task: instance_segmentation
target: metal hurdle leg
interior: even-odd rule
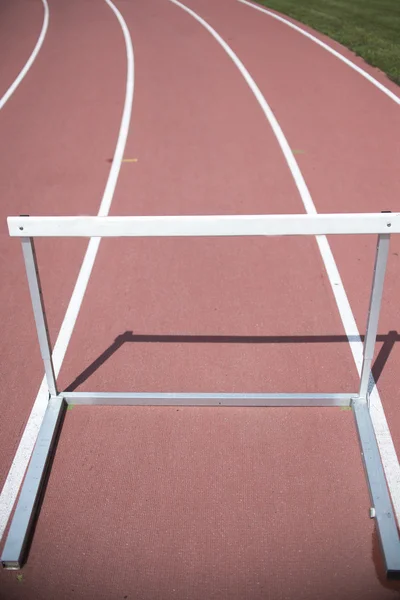
[[[371,367],[374,354],[383,290],[390,240],[390,234],[380,234],[378,238],[369,310],[368,314],[366,335],[364,343],[363,362],[360,382],[359,397],[353,400],[353,406],[356,424],[366,476],[372,504],[372,514],[376,520],[377,531],[383,554],[386,571],[388,578],[400,578],[400,541],[394,512],[371,417],[369,395],[373,382],[371,374]]]
[[[380,234],[378,238],[370,302],[367,322],[367,326],[363,354],[363,362],[360,382],[359,397],[367,399],[369,405],[369,387],[371,375],[371,367],[374,354],[379,319],[386,267],[390,242],[390,234]]]
[[[2,566],[7,569],[20,569],[24,562],[34,526],[42,494],[45,484],[52,453],[66,404],[61,397],[50,398],[38,436],[17,504],[3,551],[1,559]]]
[[[49,393],[51,395],[57,395],[57,389],[52,358],[52,352],[47,323],[37,262],[33,238],[22,238],[21,242],[32,305],[36,326],[41,355],[44,363],[45,372]]]
[[[40,349],[43,361],[49,393],[49,401],[25,478],[3,551],[1,559],[2,566],[9,569],[18,569],[22,566],[37,512],[42,491],[45,484],[47,470],[62,419],[63,410],[66,405],[62,397],[57,396],[56,381],[52,359],[50,342],[33,240],[29,238],[22,238],[22,247]]]
[[[395,516],[385,476],[381,458],[368,405],[365,399],[358,398],[353,401],[353,408],[363,461],[374,514],[378,536],[380,541],[387,577],[393,579],[400,579],[400,543]]]

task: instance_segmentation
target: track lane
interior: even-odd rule
[[[254,44],[249,44],[247,35],[242,30],[235,41],[256,74],[261,88],[277,107],[276,112],[292,140],[299,148],[299,163],[314,197],[318,210],[323,212],[378,211],[386,207],[389,197],[395,202],[398,184],[397,167],[400,156],[400,145],[395,131],[400,131],[399,108],[365,79],[358,77],[345,65],[287,26],[243,5],[233,11],[239,20],[244,16],[243,29],[260,32],[257,38],[260,42],[257,59],[253,51]],[[357,293],[351,296],[351,306],[355,305],[355,312],[359,330],[364,331],[369,298],[371,276],[376,240],[343,238],[331,240],[335,256],[342,249],[342,262],[338,263],[340,273],[353,264],[345,288],[354,288],[357,280]],[[280,88],[272,87],[266,73],[265,52],[273,47],[274,39],[276,45],[283,45],[287,50],[283,58],[287,76],[281,83]],[[387,447],[385,457],[398,502],[399,476],[395,473],[397,462],[391,448]],[[387,435],[379,408],[379,398],[373,397],[373,406],[376,426],[381,432],[383,444]],[[232,35],[232,28],[222,23],[222,17],[231,7],[226,3],[219,5],[219,15],[212,11],[209,18],[216,18],[228,35]],[[311,52],[314,58],[298,67],[297,49],[307,57]],[[267,63],[268,75],[278,74],[279,66],[274,61]],[[304,90],[295,104],[288,101],[301,86]],[[338,76],[328,80],[322,76],[324,63],[329,72]],[[392,257],[398,254],[399,239],[392,240]],[[385,149],[385,160],[380,160],[382,144]],[[302,149],[298,134],[308,144]],[[343,89],[335,83],[341,76],[343,81]],[[387,294],[395,293],[388,281]],[[392,325],[397,321],[393,312],[390,317]],[[296,46],[296,53],[292,51],[295,40],[300,40]],[[202,2],[205,12],[210,3]],[[266,32],[269,44],[263,43]],[[246,8],[254,17],[245,14]],[[327,138],[332,145],[326,148]],[[312,113],[312,119],[303,117]],[[338,127],[336,123],[343,123],[343,127]],[[280,91],[285,92],[280,100]],[[394,271],[389,263],[389,272]],[[382,104],[382,111],[376,110]],[[362,302],[362,310],[357,310]],[[391,346],[389,336],[387,346]],[[393,427],[397,429],[395,420]]]
[[[350,69],[336,59],[336,65],[327,54],[323,70],[323,52],[318,56],[311,46],[296,41],[296,33],[285,26],[274,27],[272,19],[264,26],[262,36],[255,19],[246,18],[244,11],[233,9],[227,1],[216,6],[206,2],[188,2],[189,6],[202,7],[202,14],[234,41],[237,48],[262,89],[276,106],[275,112],[293,144],[299,148],[299,161],[319,210],[323,212],[370,211],[385,209],[390,197],[395,204],[398,186],[399,138],[400,124],[398,108],[376,88],[360,78],[349,79]],[[375,373],[382,383],[381,369],[385,364],[386,385],[382,393],[395,444],[399,449],[398,426],[399,415],[396,409],[397,370],[396,332],[391,331],[397,320],[395,299],[398,295],[396,259],[400,242],[394,237],[381,322],[381,342],[385,340],[385,349],[382,343],[378,344]],[[333,238],[332,243],[335,257],[339,257],[338,264],[358,322],[360,331],[364,333],[375,246],[375,240],[346,238],[342,240]],[[373,409],[377,431],[384,446],[387,436],[381,416],[377,415],[374,400]],[[397,466],[396,456],[391,457],[390,443],[386,455],[393,485],[396,485],[396,475],[390,464]],[[280,61],[274,60],[278,47],[286,48]],[[232,28],[232,14],[234,23],[240,23],[240,27]],[[278,71],[286,76],[279,81]],[[296,103],[288,103],[295,95]],[[342,87],[337,84],[341,80],[345,83]],[[342,48],[345,55],[352,54]],[[384,75],[380,73],[379,78],[384,81]],[[323,76],[328,71],[331,77]],[[329,138],[329,150],[326,143]],[[392,371],[389,364],[392,360]]]
[[[364,77],[397,104],[400,105],[400,99],[398,87],[394,82],[390,81],[384,73],[377,68],[369,66],[367,71],[365,68],[365,61],[360,57],[355,55],[334,40],[329,38],[323,34],[317,33],[305,24],[299,23],[290,17],[279,13],[255,2],[250,2],[247,0],[237,0],[240,2],[270,17],[279,21],[309,39],[344,63],[349,67]]]
[[[22,1],[12,2],[4,0],[0,4],[0,56],[4,57],[8,56],[8,60],[0,60],[0,110],[2,109],[25,78],[39,53],[46,36],[49,18],[49,12],[47,0],[39,0],[27,3]]]
[[[46,45],[35,64],[35,73],[4,108],[0,116],[1,137],[3,144],[1,174],[2,212],[2,305],[9,315],[4,327],[4,343],[2,347],[2,362],[10,368],[2,371],[2,440],[1,483],[5,479],[42,377],[43,370],[39,355],[19,245],[10,243],[6,229],[6,216],[13,213],[54,214],[97,213],[110,168],[109,158],[113,153],[121,117],[126,79],[125,52],[123,37],[117,20],[105,3],[97,5],[95,21],[92,4],[71,3],[67,6],[55,1],[52,5],[52,27],[48,34]],[[52,341],[56,338],[76,280],[87,243],[83,240],[71,245],[61,240],[48,240],[37,244],[37,248]],[[99,31],[113,44],[116,52],[113,56],[98,41]],[[27,367],[26,356],[32,357]]]
[[[293,143],[299,150],[299,163],[320,212],[338,212],[396,210],[399,183],[398,166],[400,159],[400,113],[397,105],[367,80],[357,75],[346,65],[286,25],[244,5],[233,7],[226,1],[210,11],[210,2],[199,2],[205,11],[228,35],[232,35],[232,27],[223,22],[227,11],[242,22],[241,30],[235,29],[235,41],[264,92],[276,106],[276,113]],[[397,346],[389,341],[397,336],[389,331],[398,328],[397,305],[395,299],[399,293],[396,262],[400,247],[400,240],[393,236],[380,328],[381,341],[377,348],[378,360],[374,371],[382,384],[381,369],[386,360],[382,392],[395,447],[399,453],[399,418],[395,398],[399,355]],[[365,329],[376,240],[346,237],[342,240],[333,238],[331,244],[359,329],[363,333]],[[386,441],[388,433],[379,408],[379,398],[373,397],[374,421],[383,446],[386,465],[398,503],[399,478],[396,458],[390,446]],[[284,46],[285,50],[279,65],[269,57],[277,46]],[[285,76],[278,87],[271,85],[271,76],[276,81],[283,62]],[[352,53],[341,47],[344,56],[352,59]],[[386,339],[386,348],[394,350],[389,355],[383,347],[382,339]],[[364,64],[364,68],[375,76],[376,70]],[[247,32],[253,30],[255,40],[250,42]],[[398,91],[398,87],[386,80],[390,88]],[[382,72],[378,79],[386,81]],[[296,103],[289,101],[296,95]],[[253,53],[256,42],[258,53]]]
[[[134,133],[128,142],[127,156],[137,157],[138,162],[124,165],[112,210],[112,214],[186,214],[233,212],[294,212],[297,193],[270,128],[248,89],[224,54],[214,52],[219,47],[194,23],[159,2],[155,6],[157,20],[140,6],[131,18],[137,40],[138,84],[134,112]],[[272,282],[284,290],[284,284],[277,284],[281,276],[273,267],[279,264],[283,270],[289,266],[287,254],[306,253],[314,244],[313,240],[272,240],[270,252],[261,261],[263,242],[243,240],[104,240],[99,263],[95,268],[84,307],[77,324],[80,355],[71,347],[61,375],[63,384],[68,385],[72,376],[82,370],[85,355],[98,357],[115,339],[108,334],[111,320],[121,315],[126,327],[136,321],[135,306],[152,306],[153,315],[144,313],[143,327],[151,316],[162,318],[160,333],[172,326],[176,309],[184,319],[183,333],[193,330],[194,310],[178,299],[193,295],[187,283],[179,281],[181,274],[199,273],[199,281],[191,281],[198,293],[204,286],[204,277],[209,267],[210,286],[217,286],[211,297],[199,294],[196,302],[204,313],[217,299],[217,294],[222,292],[231,309],[248,295],[253,306],[259,303],[251,296],[268,282],[268,295],[276,296]],[[245,273],[246,283],[254,292],[249,295],[245,285],[230,298],[214,266],[230,257],[237,263],[236,273],[230,271],[227,277],[231,286],[239,281],[239,274]],[[116,386],[124,364],[116,371],[116,356],[101,367],[92,378],[105,377],[109,388],[113,381]],[[165,289],[171,279],[171,293],[175,307],[169,316],[162,304],[157,301],[157,288]],[[283,332],[292,299],[286,292],[286,303],[268,310],[280,310],[282,325],[276,325],[271,334]],[[219,312],[211,317],[213,324],[198,323],[194,332],[201,334],[204,324],[208,333],[222,333]],[[82,333],[89,324],[88,317],[94,306],[103,315],[91,337]],[[173,28],[176,24],[181,34],[188,54],[181,56],[182,40],[173,41]],[[243,119],[243,105],[256,110],[251,123]],[[320,262],[316,254],[314,261],[316,286],[320,278]],[[263,306],[256,317],[252,317],[256,330],[261,329]],[[315,328],[315,320],[311,310],[306,322],[307,331]],[[294,268],[299,292],[305,289],[299,270]],[[126,309],[123,305],[128,288],[134,296]],[[115,337],[126,330],[114,322]],[[258,153],[264,147],[268,148],[268,161]],[[234,330],[247,331],[238,318]],[[128,373],[122,383],[129,387],[132,374]],[[207,263],[202,264],[201,248],[207,253]],[[129,273],[129,279],[118,282],[121,273]],[[325,288],[326,293],[320,305],[322,311],[330,288]],[[253,274],[246,264],[259,273],[251,284]],[[129,352],[129,343],[120,348],[122,353]],[[197,56],[196,49],[201,44],[204,54]],[[223,117],[227,99],[230,99],[229,110]],[[192,263],[182,260],[189,251]],[[215,65],[211,72],[206,68],[209,61]],[[135,281],[136,269],[140,269],[139,282]],[[187,82],[192,80],[195,88],[191,91]],[[319,356],[315,346],[310,356]],[[296,332],[301,333],[302,325],[297,325]],[[331,299],[329,306],[333,312],[334,304]],[[251,251],[251,260],[244,254]],[[260,385],[264,379],[261,368]],[[192,373],[197,384],[199,376]],[[332,352],[340,351],[340,344]]]

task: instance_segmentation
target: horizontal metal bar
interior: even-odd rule
[[[18,569],[22,566],[30,539],[42,490],[45,483],[47,470],[58,431],[65,406],[64,400],[60,397],[50,398],[32,455],[6,541],[1,558],[1,563],[4,569]]]
[[[172,236],[274,236],[297,235],[400,233],[400,213],[358,213],[360,214],[272,215],[212,215],[190,216],[121,216],[95,217],[91,216],[47,217],[8,217],[9,236],[18,237],[133,237]]]
[[[395,516],[386,481],[384,471],[368,406],[365,399],[355,399],[352,404],[361,447],[363,460],[372,503],[375,513],[378,533],[384,557],[385,565],[388,578],[398,579],[400,575],[400,543]]]
[[[296,393],[292,394],[258,393],[166,393],[140,392],[136,393],[128,392],[61,392],[60,394],[68,404],[85,405],[140,405],[155,406],[159,405],[170,406],[241,406],[245,407],[258,406],[296,407],[305,406],[349,406],[352,399],[358,394],[306,394]]]

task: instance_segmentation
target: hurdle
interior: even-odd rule
[[[370,414],[371,369],[375,346],[391,235],[400,233],[400,213],[379,213],[260,215],[145,216],[112,216],[104,217],[82,216],[54,217],[22,216],[8,217],[9,236],[20,238],[35,322],[48,390],[48,403],[11,523],[1,558],[3,569],[20,569],[24,564],[31,539],[39,502],[44,490],[46,478],[62,424],[62,418],[67,405],[162,406],[319,407],[347,406],[352,408],[371,501],[370,516],[374,517],[388,578],[400,578],[400,542],[397,523]],[[371,234],[378,236],[366,332],[363,347],[363,360],[358,392],[350,393],[207,393],[99,392],[59,391],[53,366],[52,353],[34,243],[35,237],[211,237],[360,235]]]

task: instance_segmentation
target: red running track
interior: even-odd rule
[[[0,463],[0,480],[4,481],[26,420],[40,384],[43,370],[34,332],[20,246],[8,238],[6,218],[10,213],[62,214],[97,213],[110,166],[107,160],[114,150],[122,112],[125,82],[125,47],[118,22],[104,2],[97,3],[95,21],[90,4],[77,2],[64,3],[55,1],[50,8],[50,23],[43,47],[30,71],[0,114],[1,140],[1,274],[1,294],[3,342],[0,349],[2,395],[1,446],[3,459]],[[49,320],[51,339],[55,341],[69,302],[87,244],[84,240],[71,244],[59,239],[37,243],[38,260],[46,266],[41,272]],[[21,20],[31,19],[29,4],[16,2],[6,12],[9,19],[1,20],[1,28],[6,32]],[[102,37],[107,38],[115,50],[114,57],[101,42]],[[30,22],[37,36],[41,25],[39,18]],[[16,76],[22,65],[19,52],[14,65]],[[13,64],[15,41],[7,60]],[[7,77],[7,87],[13,78]]]
[[[381,599],[393,597],[393,586],[384,581],[352,415],[339,409],[75,408],[68,412],[22,583],[9,571],[0,574],[0,593],[6,598],[161,598]],[[329,283],[314,239],[228,240],[103,240],[60,376],[60,387],[184,391],[354,391],[358,377]],[[117,2],[129,28],[135,49],[135,92],[132,120],[125,156],[138,161],[123,163],[110,214],[300,213],[305,210],[270,127],[243,78],[223,50],[197,21],[166,0],[131,3]],[[18,244],[8,239],[3,219],[9,214],[96,214],[105,185],[119,125],[125,86],[125,51],[119,25],[106,3],[50,2],[51,22],[43,49],[28,76],[0,115],[1,139],[8,141],[1,164],[3,227],[2,233],[4,330],[2,389],[1,478],[5,479],[42,375]],[[259,85],[289,140],[319,212],[396,210],[399,114],[396,105],[353,71],[294,31],[234,1],[193,0],[187,4],[208,21],[233,48]],[[37,245],[53,340],[63,318],[86,245],[70,240],[49,240]],[[375,240],[345,238],[331,243],[360,331],[364,332]],[[396,397],[399,352],[395,343],[379,378],[379,388],[397,448],[399,443]],[[398,267],[399,242],[393,239],[380,331],[381,336],[397,328]],[[289,343],[267,343],[265,336],[293,336]],[[106,360],[97,368],[89,367],[110,347]],[[306,338],[324,334],[324,342],[305,343]],[[7,13],[16,22],[22,3]]]

